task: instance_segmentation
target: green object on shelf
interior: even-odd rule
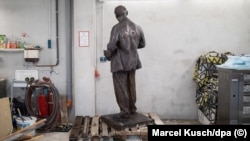
[[[4,43],[6,38],[6,36],[4,35],[0,35],[0,43]]]

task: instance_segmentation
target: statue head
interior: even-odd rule
[[[119,19],[123,19],[122,18],[127,16],[128,15],[128,11],[127,10],[124,6],[120,5],[116,7],[114,11],[115,15],[119,22],[121,20]]]

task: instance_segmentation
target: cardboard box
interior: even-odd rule
[[[9,97],[3,97],[5,98],[0,98],[0,125],[1,125],[0,128],[0,139],[12,133],[13,128],[12,121],[10,106],[10,104]]]

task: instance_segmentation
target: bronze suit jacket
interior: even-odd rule
[[[121,21],[115,25],[113,27],[111,31],[110,40],[107,46],[107,50],[103,52],[108,61],[109,59],[111,62],[111,72],[124,71],[128,71],[138,69],[142,67],[140,59],[138,54],[137,49],[144,48],[145,46],[145,39],[144,34],[141,27],[137,25],[127,18],[126,18]]]

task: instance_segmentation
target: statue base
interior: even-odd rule
[[[131,114],[129,118],[122,118],[118,112],[117,114],[113,114],[105,115],[101,116],[101,120],[107,124],[109,126],[119,131],[125,129],[125,128],[129,128],[136,127],[142,125],[146,125],[153,124],[153,119],[150,118],[142,114],[138,113],[136,113],[132,115]]]

